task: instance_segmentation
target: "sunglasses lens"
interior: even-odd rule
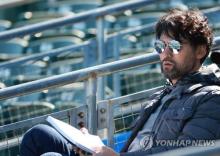
[[[171,40],[173,41],[170,41],[169,46],[169,48],[171,48],[174,54],[179,54],[179,53],[181,46],[180,42],[175,40]]]
[[[169,48],[171,49],[174,54],[179,54],[179,52],[181,48],[181,46],[180,42],[175,40],[171,40],[168,44]],[[154,44],[154,47],[156,51],[160,54],[164,51],[166,46],[164,42],[160,40],[156,40]]]
[[[158,40],[156,40],[154,44],[154,47],[157,52],[157,53],[161,54],[164,50],[165,45],[164,44],[162,41]]]

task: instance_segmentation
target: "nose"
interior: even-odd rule
[[[166,45],[165,49],[164,50],[160,55],[160,59],[163,60],[165,58],[172,57],[172,50],[173,49],[169,48],[170,47]]]

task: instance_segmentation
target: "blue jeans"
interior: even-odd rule
[[[60,154],[63,156],[76,156],[75,152],[73,151],[72,146],[67,140],[54,129],[51,127],[47,125],[40,124],[36,126],[35,126],[26,132],[22,140],[20,150],[20,155],[23,156],[39,156],[42,154],[49,152],[55,152]]]

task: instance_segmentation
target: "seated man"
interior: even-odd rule
[[[212,70],[205,71],[201,70],[202,64],[208,55],[212,44],[213,36],[212,31],[208,24],[207,18],[202,15],[200,11],[194,10],[183,11],[174,9],[168,12],[167,14],[160,18],[156,25],[156,37],[155,48],[160,57],[162,72],[169,82],[163,89],[152,96],[151,103],[144,108],[141,113],[139,118],[133,128],[131,135],[120,154],[107,147],[97,148],[94,156],[114,156],[118,155],[125,156],[142,156],[156,153],[187,146],[197,146],[203,140],[208,140],[212,145],[216,139],[220,139],[220,81],[216,75]],[[37,156],[43,153],[50,152],[57,152],[63,155],[75,155],[70,144],[55,130],[48,126],[42,125],[38,125],[27,132],[24,136],[21,146],[21,156]]]

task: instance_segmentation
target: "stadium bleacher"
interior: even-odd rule
[[[219,18],[220,10],[220,0],[214,0],[202,1],[198,0],[167,0],[164,2],[156,2],[148,6],[132,10],[128,9],[123,12],[104,16],[104,34],[109,36],[116,33],[117,37],[105,41],[104,62],[107,63],[113,60],[127,58],[147,53],[153,53],[154,31],[142,31],[121,35],[122,32],[130,29],[134,29],[142,25],[152,24],[169,9],[176,7],[180,7],[186,9],[195,7],[200,9],[207,15],[211,25],[214,29],[216,37],[220,34]],[[0,41],[0,65],[17,59],[21,59],[31,55],[45,53],[52,50],[68,46],[82,44],[86,41],[96,40],[98,34],[96,16],[94,18],[76,23],[27,35],[7,41]],[[70,85],[46,90],[41,92],[0,101],[0,126],[4,125],[43,115],[67,109],[81,106],[86,103],[85,84],[80,82]],[[30,2],[16,5],[16,3],[6,7],[2,4],[3,8],[0,13],[0,32],[45,21],[55,20],[59,18],[75,15],[94,9],[122,2],[121,0],[87,0],[83,1],[77,0],[37,0]],[[7,86],[12,86],[36,80],[77,70],[99,64],[97,50],[98,45],[94,44],[94,50],[90,47],[84,47],[79,50],[65,52],[59,55],[26,62],[15,66],[11,66],[0,68],[0,80]],[[120,95],[125,95],[156,87],[164,84],[165,80],[160,71],[160,67],[159,63],[155,63],[136,69],[126,71],[119,74],[118,84],[120,84],[119,91]],[[135,111],[135,113],[123,116],[115,115],[115,125],[116,123],[115,133],[125,133],[129,132],[129,125],[138,115],[140,111]],[[105,86],[104,92],[106,100],[115,97],[113,83],[115,83],[112,76],[105,76]],[[14,146],[10,149],[0,151],[0,155],[12,156],[18,154],[18,148]],[[211,56],[211,61],[220,63],[214,59],[219,57],[219,51],[215,49]],[[93,56],[92,57],[86,56],[86,48],[90,50]],[[115,58],[114,51],[118,51],[118,58]],[[0,142],[8,137],[0,137]],[[118,50],[117,48],[116,44],[119,44]],[[117,38],[117,42],[113,41]],[[220,44],[216,41],[216,45]],[[129,106],[134,103],[130,103]]]

